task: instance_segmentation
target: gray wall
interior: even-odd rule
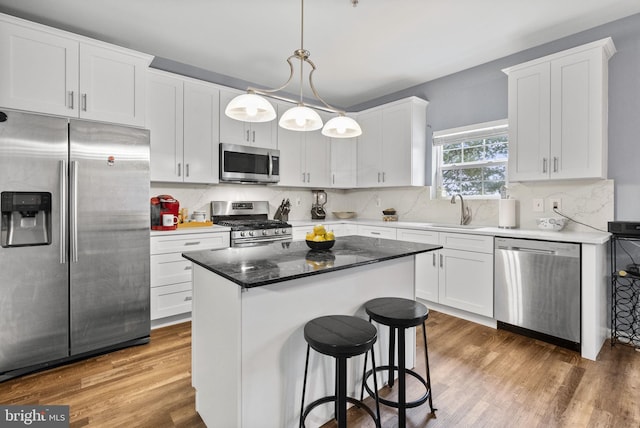
[[[357,111],[408,96],[415,96],[429,100],[427,117],[430,128],[434,131],[488,121],[507,118],[507,78],[501,69],[533,59],[611,36],[618,51],[609,61],[609,178],[615,179],[616,220],[640,220],[640,13],[540,46],[441,78],[380,98],[350,107],[347,111]],[[158,57],[152,64],[153,67],[243,89],[249,86],[246,82],[180,64]]]

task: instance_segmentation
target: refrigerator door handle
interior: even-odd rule
[[[78,202],[77,194],[78,180],[78,169],[79,165],[78,161],[72,161],[70,164],[70,207],[71,212],[70,219],[70,234],[71,256],[71,262],[78,262],[78,238],[77,234],[78,230],[77,222]]]
[[[59,163],[59,174],[60,210],[60,264],[66,264],[67,260],[66,235],[67,237],[67,166],[66,161],[62,160]]]

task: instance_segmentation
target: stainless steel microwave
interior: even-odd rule
[[[280,154],[279,150],[239,145],[220,143],[220,182],[227,182],[254,183],[277,183],[279,179]]]

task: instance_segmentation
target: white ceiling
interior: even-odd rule
[[[314,75],[314,81],[321,96],[330,104],[340,107],[351,106],[505,56],[627,16],[640,12],[639,0],[360,0],[358,7],[352,7],[351,0],[306,0],[304,45],[318,68]],[[270,88],[282,85],[290,73],[285,59],[300,47],[300,0],[0,0],[0,11],[211,71],[251,82],[260,87]],[[286,90],[296,94],[297,82]]]

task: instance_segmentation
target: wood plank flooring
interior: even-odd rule
[[[434,418],[427,405],[408,410],[408,427],[640,427],[640,353],[629,347],[605,344],[597,362],[582,359],[577,353],[511,333],[492,329],[432,311],[427,324],[434,404],[438,410]],[[190,322],[152,331],[151,343],[0,383],[0,404],[70,404],[71,427],[205,427],[194,408],[194,391],[191,385]],[[349,427],[374,427],[373,423],[363,413],[353,409],[350,413]],[[383,428],[397,427],[395,410],[381,405]],[[418,371],[423,373],[422,335],[418,334]],[[418,396],[420,389],[416,385],[408,391],[409,398]],[[336,423],[330,422],[325,427],[333,427]]]

